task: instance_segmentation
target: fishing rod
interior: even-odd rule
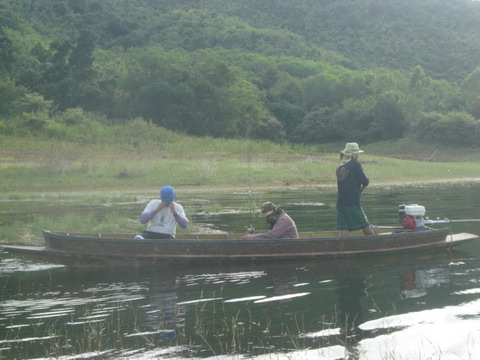
[[[424,225],[446,224],[453,223],[463,223],[476,222],[480,222],[480,219],[462,219],[454,220],[448,219],[438,220],[440,219],[435,220],[425,219],[424,221]],[[405,227],[401,226],[382,226],[372,225],[373,228],[378,229],[401,229]]]
[[[442,220],[432,220],[428,219],[424,222],[427,224],[436,224],[455,223],[459,223],[476,222],[480,222],[480,219],[467,219],[451,220],[446,218]]]
[[[453,220],[446,218],[442,219],[438,218],[435,220],[430,219],[425,216],[425,207],[421,205],[415,204],[400,204],[399,207],[399,218],[401,225],[397,226],[377,226],[373,225],[372,227],[378,229],[392,229],[415,230],[424,229],[428,225],[442,224],[459,223],[480,222],[480,219],[463,219]]]
[[[249,202],[250,220],[250,224],[246,229],[247,233],[252,234],[256,231],[252,224],[253,222],[253,216],[252,201],[251,180],[251,144],[250,142],[248,149],[248,153],[247,157],[248,161],[248,192]]]

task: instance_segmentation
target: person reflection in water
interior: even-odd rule
[[[186,309],[182,306],[177,305],[178,299],[176,289],[176,282],[174,277],[166,277],[158,279],[154,278],[150,281],[149,296],[150,304],[143,307],[145,314],[145,326],[163,335],[163,339],[174,340],[177,335],[177,329],[184,327]]]
[[[265,218],[270,227],[270,231],[264,233],[252,234],[243,235],[243,239],[258,239],[281,238],[299,238],[298,231],[295,223],[289,215],[282,209],[271,202],[265,202],[261,207],[261,216]]]
[[[338,302],[338,317],[340,324],[340,331],[345,342],[345,347],[349,353],[348,359],[359,359],[357,352],[358,352],[357,347],[358,343],[362,338],[362,332],[359,327],[363,322],[363,313],[361,301],[365,294],[366,285],[364,279],[356,276],[354,277],[338,278],[336,282],[337,287],[336,291]]]

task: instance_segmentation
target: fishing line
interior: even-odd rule
[[[247,228],[247,232],[250,233],[254,233],[255,231],[254,227],[253,226],[253,214],[252,201],[251,180],[251,143],[250,141],[247,151],[248,171],[248,198],[249,206],[250,220],[250,224]]]

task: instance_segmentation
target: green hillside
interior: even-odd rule
[[[98,131],[103,126],[128,124],[134,119],[141,119],[161,127],[195,136],[265,139],[274,141],[313,144],[354,139],[363,143],[408,138],[436,144],[447,141],[463,146],[480,145],[480,2],[468,0],[424,0],[403,2],[370,0],[351,1],[273,0],[240,1],[222,0],[35,0],[4,0],[0,6],[0,134],[8,136],[29,136],[67,139],[76,137],[77,131]]]

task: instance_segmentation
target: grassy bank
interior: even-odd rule
[[[178,136],[175,140],[164,143],[103,143],[85,144],[74,142],[17,138],[2,138],[0,142],[0,164],[2,175],[0,192],[7,197],[16,193],[27,192],[121,190],[156,188],[165,184],[186,188],[270,187],[295,186],[318,186],[335,184],[335,169],[338,164],[338,152],[344,144],[331,144],[314,147],[274,144],[267,142],[182,137]],[[480,178],[480,162],[476,156],[478,149],[437,148],[420,144],[406,143],[377,143],[361,147],[367,152],[360,158],[373,184],[436,181],[453,181]]]

